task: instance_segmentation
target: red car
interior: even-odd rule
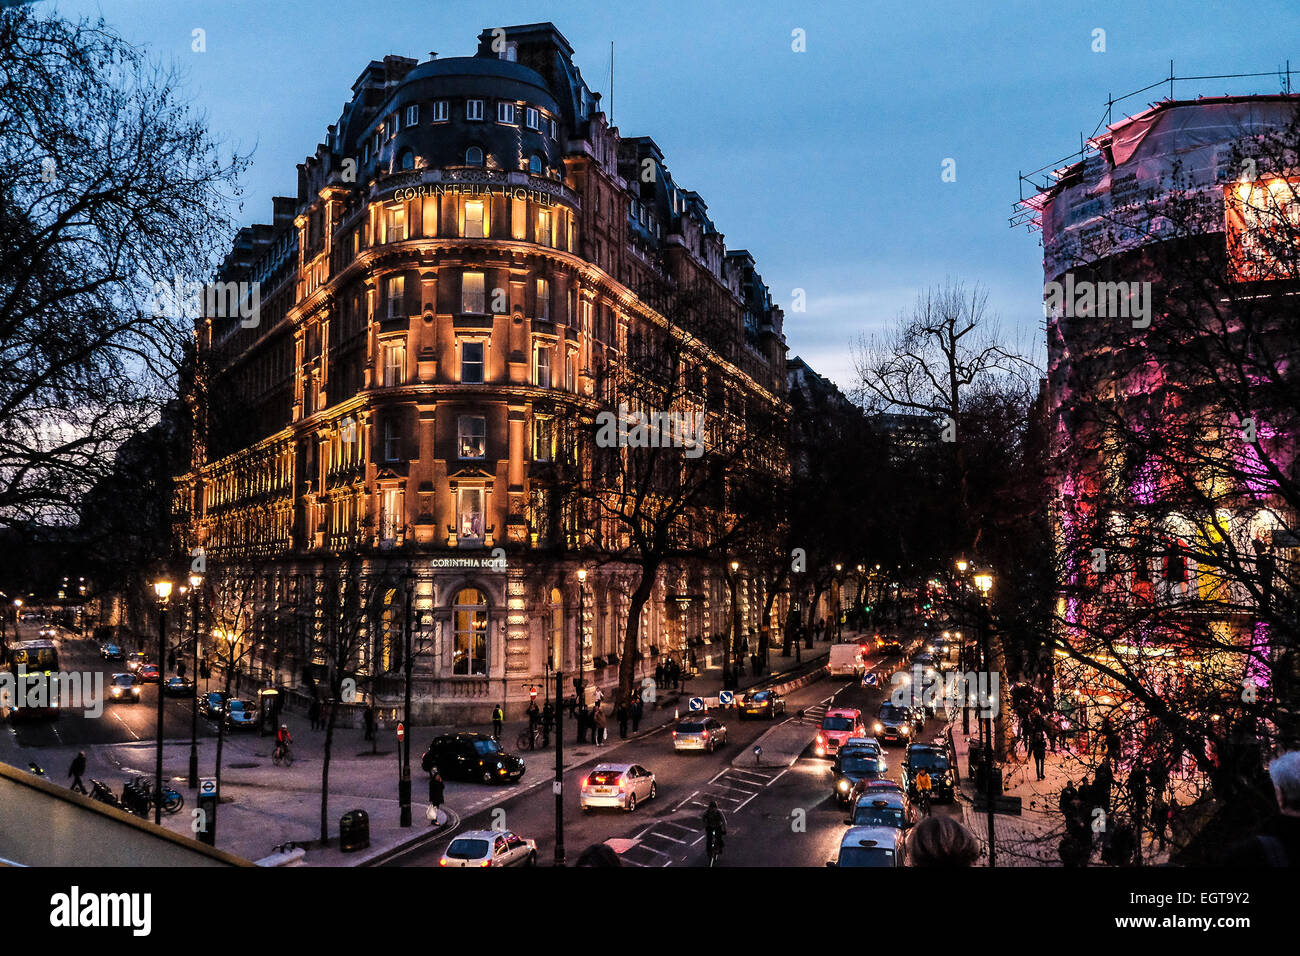
[[[149,683],[157,683],[160,679],[160,673],[157,665],[147,664],[141,667],[139,671],[139,677],[142,682]]]
[[[862,737],[867,735],[860,710],[853,708],[832,708],[827,711],[815,741],[815,752],[818,757],[834,756],[845,741],[852,737]]]

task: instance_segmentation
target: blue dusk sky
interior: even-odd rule
[[[1018,171],[1035,169],[1070,155],[1103,118],[1108,93],[1117,97],[1167,77],[1171,58],[1178,76],[1258,72],[1300,67],[1300,4],[1287,0],[1226,4],[1197,0],[1073,3],[822,0],[816,3],[695,0],[532,2],[253,0],[79,0],[56,4],[64,16],[102,16],[118,32],[183,71],[188,95],[206,115],[216,137],[254,156],[239,224],[271,220],[270,196],[296,192],[296,166],[322,140],[366,63],[390,53],[419,58],[472,55],[482,28],[551,20],[569,40],[584,77],[609,106],[609,43],[615,46],[614,122],[626,136],[649,135],[660,145],[677,183],[700,192],[730,248],[749,248],[785,317],[788,348],[848,390],[854,385],[850,344],[861,334],[890,324],[923,287],[951,278],[983,283],[1004,330],[1041,356],[1041,250],[1037,234],[1007,225],[1018,194]],[[1279,91],[1279,77],[1179,83],[1177,97]],[[1120,105],[1129,114],[1168,93],[1168,84]],[[191,51],[194,29],[205,30],[206,52]],[[792,311],[795,289],[805,290],[806,311]],[[955,160],[955,182],[941,179],[947,159]],[[803,30],[805,52],[792,50],[794,30]]]

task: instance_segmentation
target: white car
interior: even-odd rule
[[[583,779],[580,790],[580,804],[582,811],[586,812],[596,807],[614,807],[633,812],[639,803],[656,798],[657,790],[654,773],[639,765],[625,764],[600,764]]]
[[[532,866],[536,864],[536,841],[522,838],[510,831],[502,830],[474,830],[460,834],[451,842],[440,859],[439,867],[481,867]]]

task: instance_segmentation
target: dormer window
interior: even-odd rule
[[[528,164],[529,172],[533,175],[542,175],[543,171],[543,164],[540,156],[534,154],[529,157]]]
[[[414,152],[409,148],[403,148],[400,152],[398,158],[397,168],[402,171],[414,169]]]
[[[466,165],[473,166],[484,166],[484,156],[483,151],[480,147],[472,146],[466,150],[465,159]]]

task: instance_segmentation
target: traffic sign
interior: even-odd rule
[[[217,789],[216,777],[201,777],[199,784],[199,796],[215,796]]]
[[[700,711],[704,710],[704,698],[700,697],[692,697],[689,701],[689,710],[694,711]]]
[[[719,692],[719,703],[723,706],[729,706],[733,704],[734,700],[734,692],[727,690],[723,690]]]
[[[398,742],[403,742],[405,735],[404,722],[398,722],[396,731]]]
[[[869,687],[873,687],[877,685],[878,681],[877,675],[874,673],[867,673],[863,679],[863,684]]]

